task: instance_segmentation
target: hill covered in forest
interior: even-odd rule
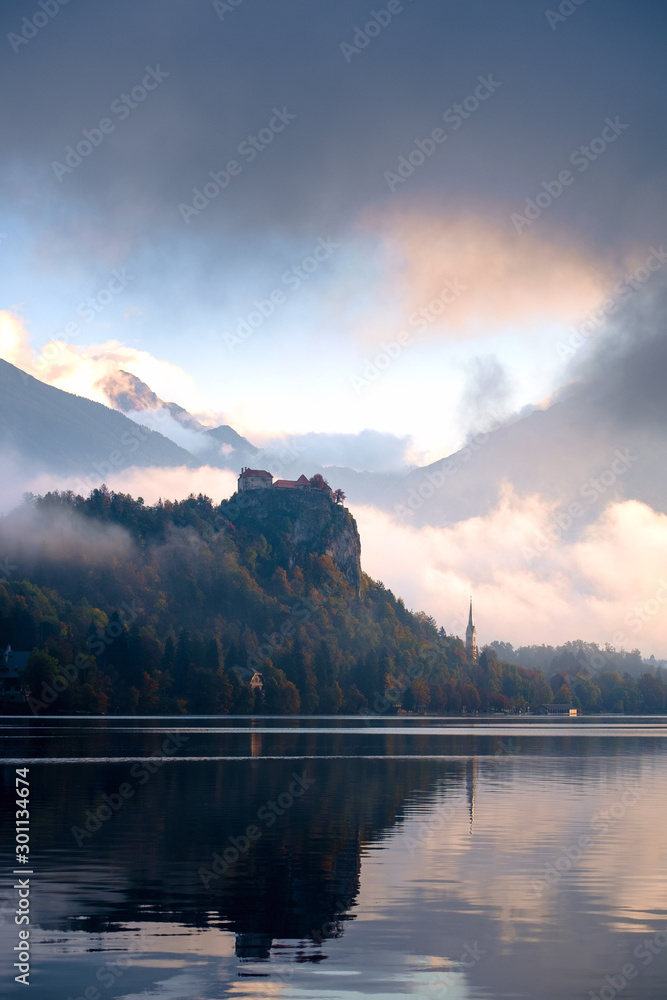
[[[541,671],[502,661],[490,646],[472,663],[458,637],[446,635],[427,614],[407,610],[402,600],[361,571],[359,535],[352,514],[330,498],[330,491],[256,490],[216,504],[204,495],[147,506],[141,499],[99,488],[84,497],[69,493],[30,497],[0,524],[4,579],[0,583],[0,644],[31,652],[25,679],[33,713],[64,711],[123,713],[386,713],[400,706],[410,711],[468,712],[527,708],[562,698],[595,710],[662,710],[665,685],[659,678],[624,679],[616,675],[561,677],[556,692]],[[263,692],[254,674],[262,674]]]

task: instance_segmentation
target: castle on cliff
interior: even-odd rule
[[[303,474],[296,480],[276,479],[274,482],[272,474],[265,470],[243,468],[238,478],[238,494],[253,490],[293,490],[323,494],[336,503],[341,505],[346,496],[341,489],[332,490],[319,472],[309,479]]]
[[[248,468],[243,468],[238,478],[238,491],[241,492],[248,490],[268,488],[293,489],[312,489],[312,484],[303,474],[295,481],[279,479],[274,482],[273,477],[270,473],[264,470],[255,470]]]

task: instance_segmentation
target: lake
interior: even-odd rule
[[[30,1000],[140,998],[312,998],[354,1000],[361,996],[461,1000],[505,998],[663,1000],[667,994],[667,730],[664,718],[494,719],[377,718],[3,718],[2,730],[2,923],[0,930],[2,996],[22,996],[23,985],[15,982],[18,891],[13,885],[29,881]],[[16,768],[29,768],[29,868],[15,861]]]

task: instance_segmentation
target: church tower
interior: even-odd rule
[[[466,651],[469,657],[473,662],[477,662],[477,657],[478,653],[477,646],[477,641],[476,628],[473,621],[472,602],[472,596],[470,602],[469,619],[466,631]]]

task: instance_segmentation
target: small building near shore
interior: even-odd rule
[[[258,691],[263,694],[264,688],[264,680],[263,675],[259,672],[255,672],[249,682],[250,688],[254,691]]]
[[[568,704],[543,704],[538,707],[536,714],[554,716],[577,716],[579,711],[575,708]]]

